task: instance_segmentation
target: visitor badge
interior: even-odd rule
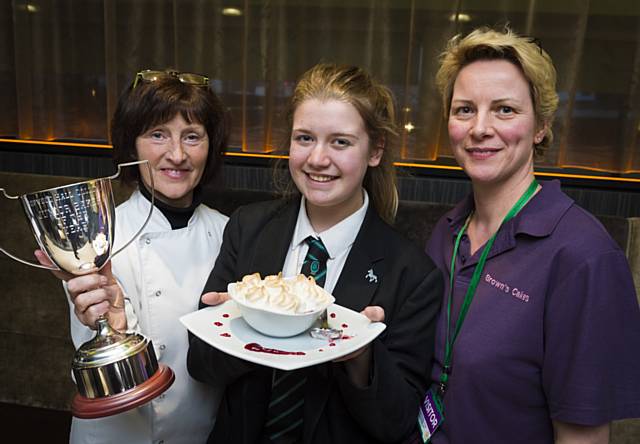
[[[424,400],[419,408],[418,423],[423,443],[427,443],[430,441],[431,437],[444,421],[441,402],[436,393],[431,389],[429,389],[426,394]]]

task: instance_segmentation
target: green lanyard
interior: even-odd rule
[[[455,264],[460,242],[463,234],[467,228],[471,218],[472,217],[468,217],[456,238],[451,262],[450,281],[450,287],[448,297],[445,351],[443,366],[443,370],[440,377],[440,396],[442,397],[446,389],[449,376],[451,372],[451,365],[453,345],[459,333],[474,296],[488,255],[491,249],[500,227],[505,223],[510,220],[523,208],[537,190],[538,182],[534,179],[528,188],[506,215],[500,226],[496,232],[488,241],[485,246],[477,263],[462,304],[452,337],[450,333],[451,322],[451,310],[453,295],[455,268]]]

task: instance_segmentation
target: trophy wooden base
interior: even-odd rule
[[[94,419],[114,415],[137,407],[150,401],[162,393],[170,387],[175,379],[174,373],[169,367],[161,364],[155,374],[146,381],[133,388],[121,393],[115,395],[97,398],[87,398],[77,393],[72,401],[71,412],[73,416],[84,419]]]

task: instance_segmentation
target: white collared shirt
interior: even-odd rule
[[[293,236],[288,250],[283,269],[283,275],[287,277],[294,276],[300,273],[301,268],[309,247],[305,240],[309,236],[320,237],[329,254],[329,258],[327,262],[327,274],[324,287],[328,292],[332,293],[340,275],[352,246],[363,222],[369,205],[368,193],[363,188],[363,205],[355,212],[335,225],[321,233],[315,232],[308,218],[306,210],[306,203],[303,195]]]

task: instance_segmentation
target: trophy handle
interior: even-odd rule
[[[136,165],[145,163],[148,169],[150,181],[151,191],[151,203],[149,211],[146,218],[144,222],[134,236],[121,247],[117,250],[111,254],[110,258],[121,252],[135,240],[136,240],[146,226],[150,219],[153,211],[155,198],[155,191],[154,186],[153,173],[150,164],[148,160],[140,160],[142,161],[137,161],[119,164],[118,164],[117,168],[117,172],[113,175],[108,178],[112,180],[115,179],[119,176],[121,171],[121,167]]]
[[[4,253],[7,256],[14,260],[23,264],[38,268],[45,269],[53,271],[62,271],[58,267],[54,266],[48,266],[33,262],[22,259],[10,253],[6,250],[0,246],[0,252]],[[0,192],[1,191],[5,198],[12,200],[18,200],[20,196],[13,196],[8,194],[4,188],[0,188]]]
[[[129,241],[116,251],[110,255],[109,259],[117,254],[134,241],[140,234],[149,221],[153,211],[155,196],[155,192],[154,188],[152,170],[148,160],[140,160],[142,161],[137,161],[119,164],[117,166],[117,171],[114,175],[106,177],[106,179],[112,180],[117,178],[121,173],[121,168],[146,163],[149,173],[151,184],[151,204],[149,212],[145,221],[138,231]],[[26,260],[18,257],[12,254],[0,246],[0,251],[12,259],[23,264],[38,268],[54,271],[62,271],[58,266],[48,266]],[[0,191],[5,198],[12,200],[16,200],[20,198],[20,196],[12,196],[7,193],[4,188],[0,188]]]

